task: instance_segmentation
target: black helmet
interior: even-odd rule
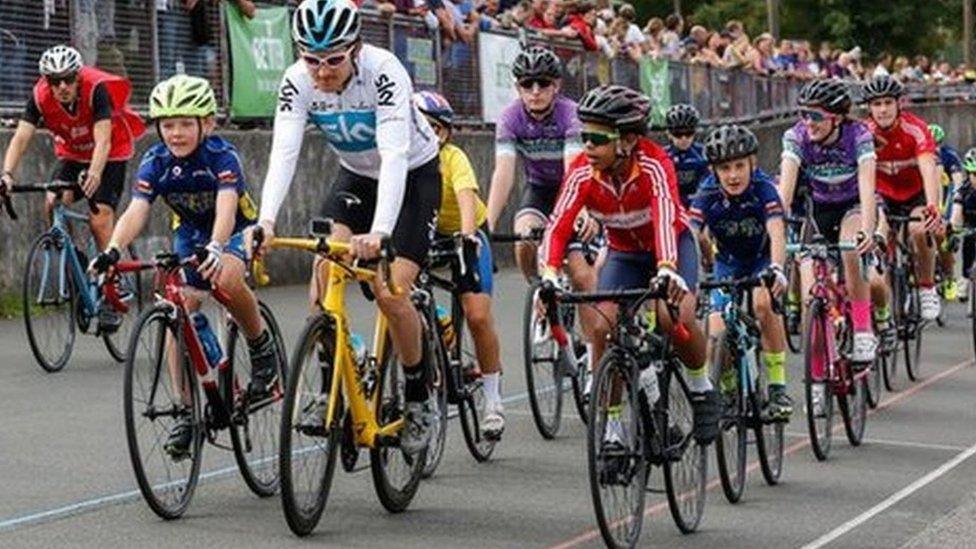
[[[605,85],[589,90],[579,103],[578,114],[580,121],[600,124],[615,127],[619,132],[642,133],[646,130],[647,120],[651,105],[650,99],[642,93],[620,85]]]
[[[540,78],[559,79],[562,75],[562,64],[559,58],[549,49],[539,46],[532,46],[518,53],[513,63],[512,72],[517,81],[526,78]]]
[[[886,97],[898,98],[904,94],[904,86],[898,81],[890,76],[882,75],[874,78],[865,85],[863,89],[863,97],[865,102],[869,102],[875,99]]]
[[[817,79],[806,84],[800,91],[798,99],[798,104],[803,107],[818,106],[831,113],[843,115],[850,113],[851,100],[847,84],[840,80],[832,79]]]
[[[757,153],[759,145],[756,136],[748,129],[743,126],[733,124],[720,126],[709,134],[704,143],[705,153],[709,163],[715,164],[748,156]]]
[[[694,129],[698,126],[700,119],[700,114],[692,105],[686,104],[678,104],[670,107],[666,113],[666,126],[668,130],[685,129]]]

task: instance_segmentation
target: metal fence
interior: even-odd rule
[[[57,43],[71,43],[80,50],[87,63],[127,76],[133,83],[133,105],[142,110],[154,83],[179,71],[206,77],[213,83],[224,108],[229,100],[227,39],[221,3],[199,0],[192,11],[185,10],[183,0],[0,0],[0,116],[19,113],[37,77],[36,62],[43,50]],[[363,14],[363,38],[368,42],[392,50],[404,63],[417,88],[439,90],[451,101],[461,122],[481,123],[482,105],[478,42],[442,44],[438,32],[430,30],[421,18],[396,15],[390,18],[364,9]],[[668,76],[671,103],[687,102],[696,106],[706,120],[748,119],[752,120],[782,116],[792,113],[800,83],[783,78],[756,76],[748,73],[673,62],[669,63]],[[613,82],[639,88],[640,76],[637,65],[628,59],[609,60],[583,50],[577,42],[551,42],[537,36],[527,36],[528,43],[547,43],[563,60],[566,67],[563,90],[574,99],[598,83]],[[909,86],[913,99],[921,101],[973,101],[973,85],[949,86]],[[295,6],[294,0],[273,0],[258,4]]]

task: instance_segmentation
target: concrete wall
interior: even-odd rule
[[[335,173],[338,167],[334,156],[329,152],[320,133],[314,130],[308,134],[301,156],[295,182],[279,219],[279,234],[304,235],[308,220],[319,212],[331,175]],[[29,246],[44,227],[42,201],[38,195],[18,195],[13,199],[21,219],[15,223],[5,217],[0,218],[0,292],[19,288]],[[927,120],[942,124],[946,131],[948,141],[963,150],[972,144],[973,133],[971,127],[976,117],[976,104],[930,105],[918,108],[914,111]],[[259,198],[270,147],[270,131],[227,131],[222,133],[240,149],[254,197]],[[49,137],[42,133],[32,143],[18,173],[18,180],[23,182],[42,181],[52,176],[55,164]],[[487,186],[493,165],[493,136],[487,132],[460,134],[456,141],[470,156],[483,189]],[[268,265],[270,273],[275,283],[299,282],[306,279],[309,258],[296,252],[280,252],[272,255]],[[761,144],[760,165],[772,173],[777,172],[781,134],[791,123],[775,122],[754,127]],[[165,205],[156,206],[153,223],[137,246],[140,255],[146,256],[167,246],[167,217],[164,213]],[[0,148],[5,150],[13,131],[4,130],[0,132]],[[509,246],[499,251],[499,261],[504,264],[510,261]],[[512,212],[510,207],[500,226],[508,229]],[[140,152],[154,140],[151,135],[140,142]],[[130,165],[130,181],[137,164],[134,160]],[[511,198],[517,200],[519,190],[515,189]]]

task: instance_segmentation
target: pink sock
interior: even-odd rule
[[[851,313],[853,328],[855,332],[863,333],[872,331],[871,320],[871,307],[870,300],[853,300],[851,303]]]

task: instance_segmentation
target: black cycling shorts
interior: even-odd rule
[[[400,213],[392,235],[392,242],[397,254],[420,265],[425,263],[436,225],[436,216],[441,200],[441,177],[438,158],[434,157],[431,161],[407,172],[406,187]],[[354,234],[368,233],[372,225],[377,199],[377,181],[354,173],[340,166],[339,174],[329,192],[322,212],[323,216],[349,227]]]
[[[560,190],[559,186],[551,187],[545,187],[526,184],[523,188],[517,210],[515,214],[515,220],[524,215],[533,215],[547,221],[554,208]]]
[[[125,185],[127,161],[108,161],[103,169],[100,186],[95,192],[92,198],[96,203],[104,204],[116,209],[121,199]],[[84,183],[78,179],[81,172],[88,169],[90,164],[71,160],[61,160],[57,167],[55,181],[65,183]]]
[[[895,201],[882,197],[882,202],[885,213],[897,216],[910,216],[915,208],[926,205],[924,191],[918,193],[911,198],[905,201]]]
[[[816,232],[820,234],[826,238],[829,243],[836,243],[839,241],[841,226],[846,216],[855,213],[859,213],[859,202],[855,201],[833,204],[827,204],[813,203],[812,212],[812,217],[816,227]],[[810,234],[807,230],[803,234]]]

